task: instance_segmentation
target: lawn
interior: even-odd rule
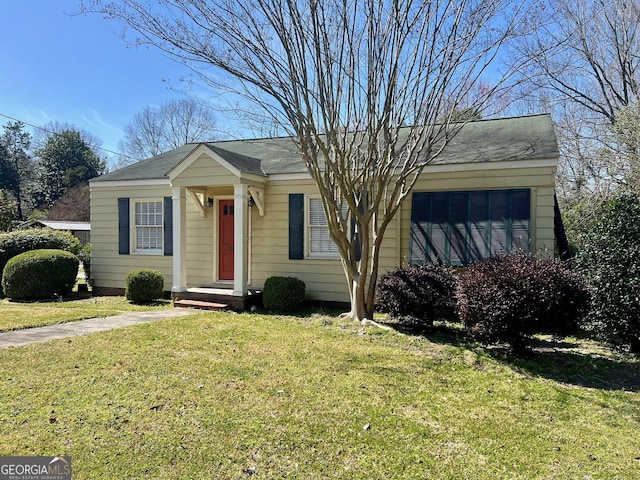
[[[169,302],[161,302],[153,306],[141,306],[132,304],[123,297],[92,297],[88,295],[74,294],[62,301],[36,302],[29,302],[13,301],[6,298],[0,298],[0,332],[62,323],[90,318],[111,316],[130,311],[139,311],[169,307]]]
[[[577,341],[559,343],[540,338],[533,353],[525,359],[515,359],[499,350],[484,350],[449,333],[435,332],[419,336],[367,327],[365,331],[350,322],[320,314],[298,317],[224,313],[202,313],[182,318],[23,347],[0,350],[0,454],[4,455],[71,455],[75,480],[101,478],[205,479],[279,478],[322,479],[534,479],[636,479],[640,470],[640,368],[638,359]]]

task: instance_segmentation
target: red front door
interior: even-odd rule
[[[234,280],[234,200],[219,200],[218,211],[218,280]]]

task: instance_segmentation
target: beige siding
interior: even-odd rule
[[[126,274],[133,270],[143,268],[151,268],[159,270],[163,274],[165,282],[164,289],[170,291],[172,283],[172,257],[161,255],[144,255],[138,254],[122,255],[118,253],[119,248],[118,239],[118,197],[127,197],[140,200],[160,200],[167,196],[172,196],[170,187],[154,186],[136,186],[135,188],[123,186],[110,188],[100,187],[91,189],[91,220],[92,228],[91,275],[96,286],[112,288],[124,288]]]
[[[349,302],[349,293],[340,259],[313,258],[306,255],[304,260],[288,260],[288,208],[289,194],[297,193],[312,196],[317,196],[317,188],[311,180],[306,181],[271,181],[265,191],[265,215],[261,217],[252,211],[251,254],[251,271],[252,287],[261,288],[268,277],[276,275],[296,276],[306,283],[307,298],[314,300]],[[395,246],[395,222],[391,223],[381,253],[380,262],[381,272],[394,267],[397,263],[397,250]]]
[[[209,208],[205,208],[205,217],[202,217],[200,211],[189,195],[186,196],[186,261],[187,281],[189,287],[213,285],[213,235],[215,207]],[[216,197],[212,192],[206,192],[205,201],[207,196]]]
[[[288,181],[270,182],[265,191],[265,213],[262,217],[252,211],[251,254],[251,279],[252,287],[261,288],[268,277],[275,275],[296,276],[305,282],[308,299],[344,300],[333,291],[338,283],[344,287],[345,281],[339,259],[318,259],[288,260],[288,208],[289,194],[296,193],[308,195],[317,195],[317,189],[311,180],[306,181]]]

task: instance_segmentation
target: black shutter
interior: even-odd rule
[[[289,259],[296,260],[304,259],[304,194],[289,194]]]
[[[164,197],[164,256],[173,256],[173,226],[172,203],[172,197]]]
[[[130,221],[129,198],[118,198],[118,222],[119,244],[119,254],[124,255],[128,255],[130,252]]]

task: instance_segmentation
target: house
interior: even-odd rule
[[[157,268],[164,276],[166,290],[183,299],[198,294],[227,295],[227,303],[242,309],[254,290],[260,290],[268,277],[276,275],[296,276],[305,282],[309,301],[349,303],[348,288],[336,249],[329,237],[318,191],[289,137],[190,144],[91,180],[92,270],[94,294],[123,294],[127,272],[141,268]],[[558,146],[549,114],[472,122],[464,126],[440,158],[426,167],[415,188],[387,229],[380,260],[380,273],[407,262],[418,263],[440,260],[461,264],[511,248],[554,251],[554,191]]]
[[[31,228],[49,228],[56,230],[67,231],[79,239],[82,246],[90,242],[91,226],[90,222],[68,221],[40,220],[35,220],[33,221],[26,222],[19,227],[20,229]]]

